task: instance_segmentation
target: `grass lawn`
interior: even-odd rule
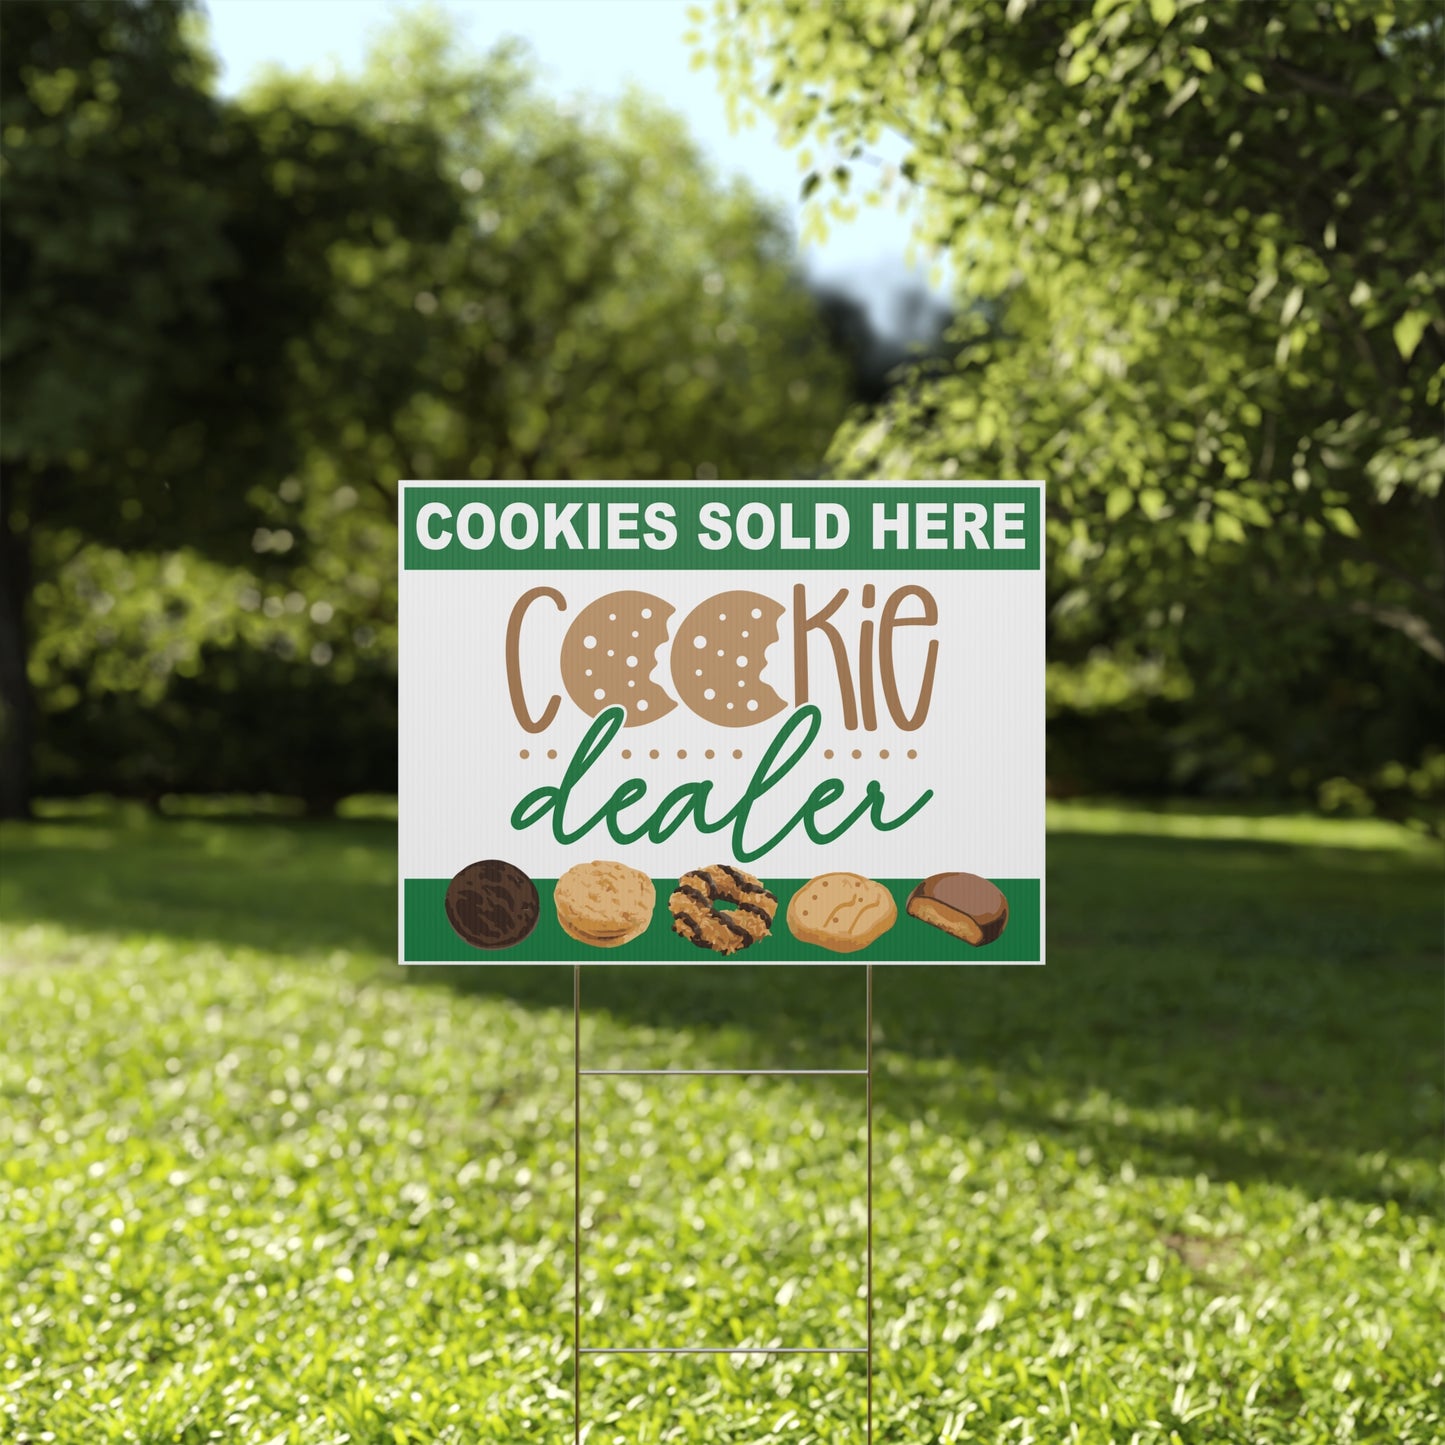
[[[143,822],[120,816],[36,824],[4,833],[0,964],[0,1439],[28,1442],[563,1442],[571,1422],[571,970],[499,966],[404,972],[395,966],[394,837],[387,823]],[[1063,808],[1052,815],[1047,969],[878,969],[875,975],[876,1438],[880,1442],[1380,1442],[1437,1445],[1445,1436],[1445,1243],[1441,1171],[1445,1026],[1440,857],[1384,828]],[[588,1080],[584,1096],[584,1344],[861,1343],[864,1107],[859,1079]],[[862,969],[693,965],[585,969],[584,1062],[596,1067],[862,1065]],[[857,1356],[586,1358],[582,1393],[591,1442],[861,1442],[864,1372]]]

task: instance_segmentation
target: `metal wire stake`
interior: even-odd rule
[[[574,1338],[574,1445],[581,1445],[580,1378],[581,1349],[580,1340],[580,1257],[581,1243],[580,1220],[580,1076],[580,989],[581,967],[578,963],[574,968],[574,1101],[573,1118],[574,1182],[574,1227],[573,1231],[574,1279],[574,1306],[573,1310]]]
[[[648,1076],[733,1077],[808,1077],[861,1076],[867,1074],[867,1069],[778,1069],[756,1068],[728,1069],[700,1069],[668,1068],[664,1069],[585,1069],[580,1071],[582,1077],[644,1077]]]
[[[747,1347],[661,1347],[634,1346],[630,1347],[587,1347],[580,1352],[584,1355],[865,1355],[866,1349],[858,1347],[781,1347],[769,1346]]]
[[[873,1437],[873,975],[872,964],[866,965],[866,1055],[867,1075],[866,1086],[867,1104],[866,1159],[867,1189],[866,1219],[867,1223],[866,1270],[866,1335],[867,1404],[866,1435],[867,1445],[872,1445]]]
[[[861,1355],[865,1356],[867,1401],[866,1443],[873,1445],[873,984],[872,964],[865,968],[866,1008],[865,1069],[794,1070],[683,1070],[582,1070],[580,1047],[580,1009],[581,965],[574,965],[573,1013],[574,1075],[573,1125],[574,1199],[573,1237],[574,1445],[581,1445],[581,1409],[580,1366],[583,1355],[658,1354],[718,1354]],[[865,1348],[793,1347],[582,1347],[580,1330],[581,1176],[580,1116],[581,1081],[583,1077],[669,1075],[795,1076],[864,1075],[866,1080],[866,1343]]]

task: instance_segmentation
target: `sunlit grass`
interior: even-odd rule
[[[565,1440],[571,1417],[571,972],[500,967],[403,973],[394,964],[394,834],[384,823],[151,822],[100,815],[8,830],[0,882],[0,1438],[89,1442],[515,1442]],[[1140,815],[1071,809],[1050,841],[1050,964],[1045,970],[889,969],[876,972],[875,1395],[879,1441],[1435,1442],[1442,1437],[1442,1007],[1439,857],[1311,821],[1289,837],[1167,837]],[[858,1080],[589,1081],[584,1092],[584,1336],[587,1343],[856,1343],[862,1330],[862,1111]],[[864,997],[857,969],[597,966],[585,972],[583,1054],[594,1067],[859,1065]],[[857,1442],[864,1390],[859,1361],[849,1358],[587,1358],[582,1373],[590,1442]]]
[[[1389,854],[1403,851],[1440,857],[1440,843],[1424,833],[1380,818],[1322,819],[1309,813],[1244,812],[1228,804],[1206,810],[1194,802],[1163,806],[1059,802],[1047,806],[1048,827],[1059,833],[1119,834],[1132,833],[1147,836],[1278,843],[1304,847],[1319,846],[1331,849],[1362,849]]]

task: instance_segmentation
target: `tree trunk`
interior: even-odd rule
[[[0,488],[0,819],[26,818],[30,815],[31,763],[35,713],[33,692],[28,673],[28,608],[32,568],[29,527],[15,516],[12,481]]]

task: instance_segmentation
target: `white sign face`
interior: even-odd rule
[[[1041,483],[402,484],[400,595],[400,949],[402,963],[553,962],[681,963],[742,957],[751,962],[1042,963],[1044,958],[1044,592]]]

